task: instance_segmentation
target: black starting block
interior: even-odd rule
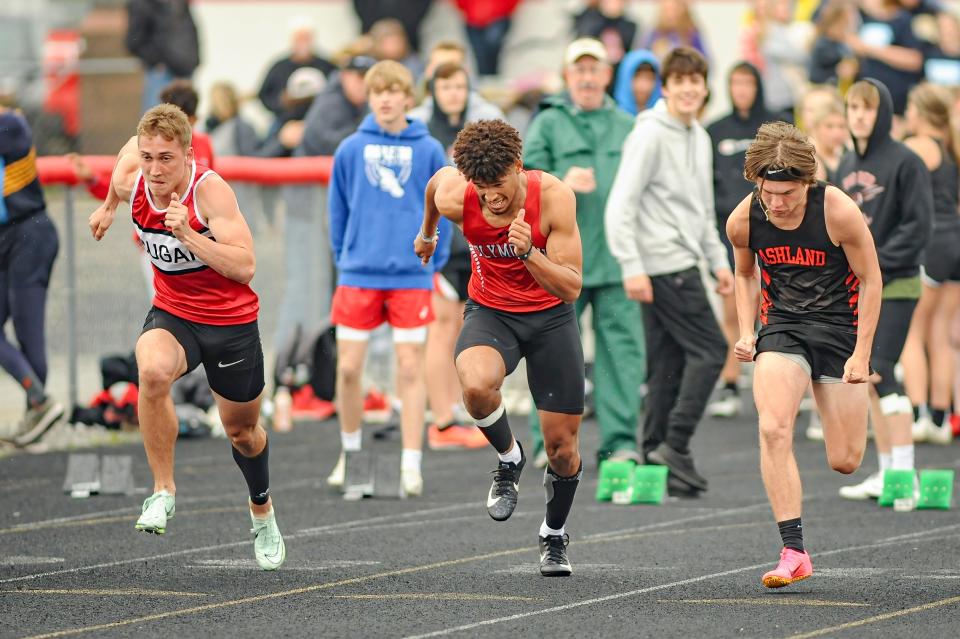
[[[402,497],[400,456],[396,454],[377,454],[365,451],[347,452],[345,458],[345,478],[343,494],[344,499],[353,501],[371,497],[384,498],[398,498]]]

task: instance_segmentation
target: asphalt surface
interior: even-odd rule
[[[573,577],[544,579],[538,573],[537,530],[543,515],[542,472],[529,465],[522,478],[519,508],[508,522],[496,523],[486,515],[484,503],[495,458],[490,450],[428,452],[424,459],[425,493],[421,499],[344,501],[323,483],[340,449],[335,421],[298,425],[294,432],[271,435],[272,494],[287,547],[287,563],[276,573],[261,572],[254,563],[243,481],[224,440],[180,441],[177,453],[178,511],[161,538],[133,530],[143,495],[73,499],[61,492],[68,454],[16,455],[0,460],[0,636],[185,637],[423,637],[427,636],[608,637],[955,637],[960,626],[960,531],[957,510],[899,513],[870,502],[845,502],[836,495],[840,485],[864,478],[876,462],[868,449],[865,468],[848,478],[829,471],[821,444],[796,437],[797,454],[805,484],[804,527],[815,570],[812,578],[777,591],[763,589],[759,576],[775,564],[781,544],[761,484],[753,415],[729,420],[705,420],[693,444],[698,467],[710,482],[710,491],[698,499],[672,499],[660,506],[621,506],[596,502],[596,423],[588,421],[583,428],[584,478],[568,524]],[[916,457],[921,468],[958,468],[958,444],[948,447],[919,446]],[[151,481],[142,448],[124,445],[99,452],[134,456],[136,485],[145,492]],[[398,442],[372,442],[367,431],[364,444],[378,451],[398,451]],[[521,420],[514,427],[525,436]]]

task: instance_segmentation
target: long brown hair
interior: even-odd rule
[[[760,127],[754,140],[746,152],[743,177],[752,183],[763,177],[770,169],[789,169],[798,176],[798,180],[808,184],[816,183],[817,164],[815,148],[808,138],[795,126],[782,122],[767,122]]]
[[[919,116],[942,133],[945,141],[945,145],[953,158],[955,163],[960,164],[960,141],[955,133],[951,116],[951,106],[953,99],[949,90],[939,85],[923,82],[913,87],[909,93],[908,102],[916,107]]]

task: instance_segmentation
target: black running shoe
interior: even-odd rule
[[[566,549],[569,542],[569,535],[552,535],[545,537],[539,536],[540,562],[540,571],[543,576],[568,576],[573,572],[566,553]]]
[[[671,475],[697,490],[706,491],[708,487],[708,481],[695,470],[692,455],[680,453],[665,443],[660,443],[656,448],[648,453],[647,458],[651,463],[667,466]]]
[[[495,521],[506,521],[512,514],[517,504],[520,476],[526,461],[520,442],[516,442],[521,454],[520,462],[516,463],[499,461],[497,470],[492,471],[494,477],[486,502],[488,513]]]

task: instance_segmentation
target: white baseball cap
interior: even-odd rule
[[[605,46],[599,40],[592,38],[580,38],[570,43],[565,50],[564,59],[565,65],[572,65],[580,58],[584,56],[589,56],[594,58],[601,62],[608,63],[608,56]]]

